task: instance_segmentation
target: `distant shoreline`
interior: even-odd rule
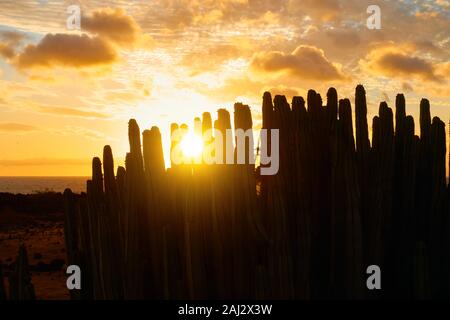
[[[62,193],[66,188],[70,188],[75,193],[86,192],[86,182],[90,177],[76,176],[41,176],[43,177],[35,176],[0,176],[0,193],[21,194],[32,194],[49,193],[53,192],[58,193]]]

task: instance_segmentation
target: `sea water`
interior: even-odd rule
[[[28,194],[42,192],[63,192],[66,188],[70,188],[74,193],[86,192],[86,182],[89,177],[0,177],[0,192],[4,192],[16,194],[20,193],[23,194]]]

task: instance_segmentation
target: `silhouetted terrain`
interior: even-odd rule
[[[65,299],[69,297],[65,282],[66,277],[64,265],[66,258],[63,229],[64,217],[64,199],[61,193],[46,192],[37,194],[17,195],[5,193],[0,193],[0,268],[7,279],[16,274],[18,249],[22,243],[27,249],[28,255],[27,260],[22,262],[27,264],[27,270],[30,274],[34,285],[36,299]],[[9,280],[5,284],[9,288]],[[10,294],[13,299],[14,295]],[[0,291],[0,299],[2,295]]]

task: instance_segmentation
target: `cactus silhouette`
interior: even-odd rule
[[[18,255],[15,262],[15,269],[9,277],[9,300],[35,300],[35,293],[34,286],[31,281],[31,274],[29,270],[28,260],[27,253],[25,245],[21,244],[19,248]]]
[[[246,136],[243,162],[234,165],[197,163],[175,164],[171,155],[171,168],[165,168],[161,133],[157,127],[141,131],[135,119],[129,122],[129,151],[126,156],[125,167],[118,167],[115,176],[113,153],[109,146],[104,147],[102,164],[99,158],[92,159],[92,179],[87,182],[87,193],[78,197],[66,190],[66,244],[69,263],[80,264],[86,272],[83,296],[73,294],[72,299],[255,299],[338,299],[441,298],[450,296],[449,268],[450,264],[450,186],[446,179],[446,142],[445,125],[439,118],[431,118],[430,102],[424,98],[420,104],[420,135],[415,135],[414,118],[408,115],[404,95],[396,96],[395,111],[385,102],[380,103],[378,113],[372,120],[371,140],[367,117],[366,91],[361,84],[355,89],[355,109],[354,120],[350,99],[338,97],[337,89],[329,88],[325,106],[320,94],[311,89],[305,98],[296,96],[289,105],[286,97],[265,92],[262,101],[262,129],[279,131],[279,172],[272,176],[261,175],[258,160],[260,146],[250,137]],[[203,135],[205,145],[218,139],[211,129],[222,132],[224,164],[227,139],[231,139],[238,160],[238,133],[254,128],[250,106],[236,102],[232,126],[230,112],[219,108],[215,122],[209,112],[194,120],[193,132]],[[383,273],[383,291],[366,291],[365,271],[368,265],[379,265]],[[171,133],[180,128],[187,132],[187,125],[173,123]],[[171,135],[171,153],[180,141]],[[269,139],[267,149],[275,142]]]

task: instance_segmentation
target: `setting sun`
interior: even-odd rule
[[[181,149],[185,157],[192,158],[201,156],[203,148],[203,143],[201,137],[193,133],[187,133],[184,137],[181,142]]]

